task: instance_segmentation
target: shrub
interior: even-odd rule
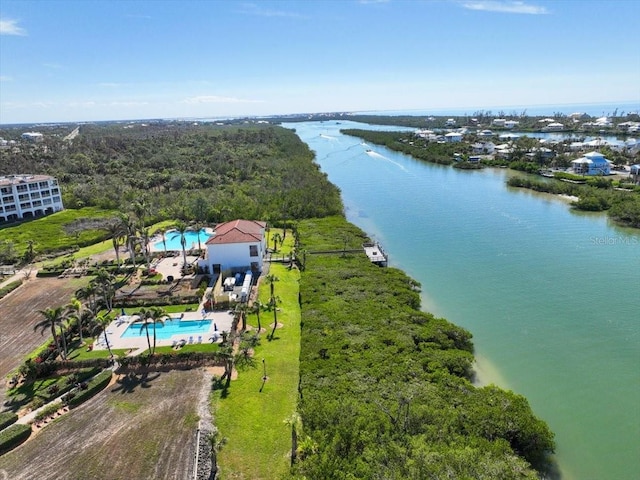
[[[29,425],[19,424],[15,424],[0,432],[0,455],[9,451],[18,446],[30,436],[31,432],[31,428]]]
[[[77,391],[75,396],[69,398],[68,402],[69,406],[74,407],[79,405],[93,396],[103,389],[110,382],[112,375],[111,370],[105,370],[96,376],[87,383],[86,389],[81,389]]]
[[[18,416],[15,413],[11,412],[4,412],[0,413],[0,430],[2,430],[10,425],[14,423],[18,420]]]

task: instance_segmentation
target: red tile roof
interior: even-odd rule
[[[262,241],[262,231],[266,226],[266,222],[243,220],[239,219],[217,225],[214,231],[214,235],[205,244],[219,244],[242,243],[250,243]]]

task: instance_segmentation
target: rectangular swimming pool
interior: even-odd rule
[[[211,327],[212,321],[203,319],[199,320],[182,320],[178,318],[173,318],[164,322],[164,324],[156,324],[156,339],[170,339],[174,335],[202,335],[208,333]],[[121,338],[133,338],[146,337],[146,333],[142,323],[133,323],[122,333]],[[149,325],[149,335],[152,336],[153,325]]]

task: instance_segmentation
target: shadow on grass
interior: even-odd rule
[[[229,386],[226,380],[216,377],[212,378],[212,388],[211,386],[212,391],[220,391],[220,399],[226,399],[230,395]]]
[[[119,385],[111,389],[111,392],[119,392],[122,394],[135,392],[136,388],[149,388],[151,387],[150,383],[159,378],[161,374],[158,372],[152,375],[145,373],[138,375],[132,372],[115,381]]]

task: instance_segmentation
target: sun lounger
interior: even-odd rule
[[[173,340],[172,343],[172,347],[175,348],[177,346],[178,342],[177,340]]]
[[[190,336],[188,340],[188,344],[193,344],[193,336]]]
[[[201,344],[202,342],[202,336],[198,336],[197,341],[198,344]]]

